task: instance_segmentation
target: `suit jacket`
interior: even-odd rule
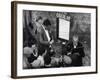
[[[46,46],[49,46],[50,45],[46,34],[42,26],[38,31],[37,29],[37,37],[39,44]],[[48,31],[49,33],[50,39],[52,39],[51,33]]]
[[[85,55],[84,50],[84,48],[80,42],[79,41],[76,47],[77,48],[74,48],[73,43],[74,42],[69,42],[67,46],[66,45],[66,50],[67,52],[65,53],[71,52],[72,53],[68,56],[70,56],[72,60],[72,66],[81,66],[82,64],[82,57],[86,56]],[[76,55],[77,52],[79,55]],[[66,55],[67,55],[68,54],[66,54]]]
[[[72,52],[72,54],[77,53],[79,53],[81,57],[84,57],[85,56],[84,52],[84,48],[82,44],[79,42],[78,43],[75,49],[73,43],[74,42],[70,42],[67,46],[67,50],[68,52]]]
[[[36,29],[36,34],[35,34],[38,45],[38,48],[39,52],[38,50],[39,54],[43,54],[45,51],[46,50],[50,51],[49,50],[49,45],[50,45],[46,34],[42,26]],[[51,33],[49,32],[50,39],[52,39]]]

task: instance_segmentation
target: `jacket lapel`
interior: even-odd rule
[[[48,41],[47,35],[46,34],[43,28],[42,27],[42,31],[43,35],[42,33],[43,39],[44,41]]]

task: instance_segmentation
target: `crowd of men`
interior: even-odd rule
[[[31,68],[44,68],[59,67],[76,66],[82,66],[82,58],[85,56],[84,49],[83,45],[79,42],[79,38],[77,34],[73,35],[72,40],[70,41],[68,41],[67,45],[66,43],[62,52],[62,55],[58,58],[52,55],[56,54],[55,53],[55,50],[52,49],[52,44],[56,42],[53,39],[53,37],[50,30],[51,24],[50,20],[49,19],[45,19],[45,21],[40,15],[33,24],[31,23],[30,22],[28,26],[27,27],[27,28],[31,36],[28,41],[24,41],[25,45],[24,43],[23,49],[24,47],[23,52],[23,67],[24,69]]]

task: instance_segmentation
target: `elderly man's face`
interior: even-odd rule
[[[73,36],[73,42],[78,42],[78,36]]]

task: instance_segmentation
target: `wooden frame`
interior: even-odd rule
[[[14,78],[24,78],[39,77],[45,77],[56,76],[60,76],[73,75],[88,74],[93,74],[98,72],[97,63],[97,59],[98,61],[97,56],[97,48],[98,50],[97,46],[97,41],[98,43],[97,39],[98,35],[97,32],[98,34],[97,30],[97,26],[98,22],[97,15],[98,11],[97,6],[79,5],[64,4],[49,3],[46,3],[32,2],[16,1],[12,1],[11,4],[11,77]],[[18,17],[17,12],[17,7],[18,9],[17,5],[19,4],[32,5],[43,5],[47,6],[62,7],[73,7],[78,8],[95,9],[96,11],[96,21],[95,19],[96,25],[95,24],[96,28],[96,32],[95,30],[96,34],[95,36],[96,36],[95,42],[96,40],[95,48],[96,46],[96,55],[95,53],[96,57],[95,59],[96,63],[95,67],[96,67],[95,71],[84,72],[70,73],[63,73],[59,74],[61,73],[56,74],[52,74],[40,75],[36,75],[22,76],[18,76],[17,73],[18,72],[17,69],[18,65],[17,64],[17,31],[18,33],[17,25],[18,27],[17,22],[17,15]]]

